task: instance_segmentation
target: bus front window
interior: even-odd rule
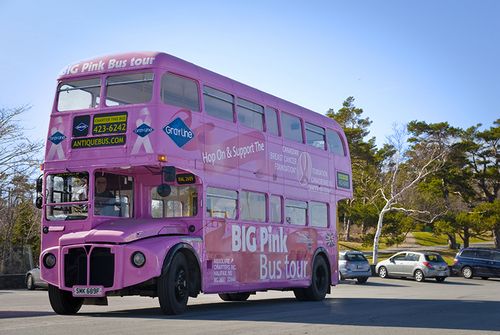
[[[58,111],[64,111],[85,109],[97,107],[100,99],[101,79],[99,78],[93,78],[89,79],[85,79],[65,82],[61,83],[58,88]]]
[[[51,174],[46,177],[45,190],[45,204],[45,215],[47,220],[51,221],[74,220],[83,220],[87,218],[88,214],[88,186],[89,174],[86,172],[69,172],[67,173]]]
[[[133,177],[108,173],[96,172],[95,177],[94,215],[99,216],[129,217],[133,216],[134,182]]]

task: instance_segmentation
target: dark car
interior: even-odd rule
[[[490,277],[500,277],[500,250],[496,249],[480,248],[466,248],[459,251],[455,257],[453,266],[452,267],[452,271],[457,274],[461,275],[465,278],[470,279],[474,277],[480,277],[483,279],[487,279]]]

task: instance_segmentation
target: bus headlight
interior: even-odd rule
[[[146,259],[145,255],[141,252],[139,251],[137,251],[133,253],[131,259],[132,263],[135,267],[140,268],[146,263]]]
[[[56,256],[51,253],[49,253],[44,256],[43,261],[44,266],[48,269],[52,269],[56,264]]]

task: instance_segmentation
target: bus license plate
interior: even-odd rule
[[[73,290],[73,296],[103,296],[102,289],[102,287],[74,287]]]

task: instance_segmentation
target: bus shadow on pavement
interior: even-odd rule
[[[496,317],[500,312],[500,302],[494,301],[464,300],[396,299],[389,297],[385,298],[328,298],[318,302],[300,302],[293,298],[249,300],[245,302],[220,302],[197,304],[188,306],[186,313],[175,316],[164,316],[159,308],[134,309],[102,313],[79,313],[79,315],[90,317],[125,318],[142,318],[176,320],[209,321],[241,321],[268,322],[354,326],[385,327],[395,327],[456,330],[468,329],[474,331],[498,331],[500,327],[500,320]]]

